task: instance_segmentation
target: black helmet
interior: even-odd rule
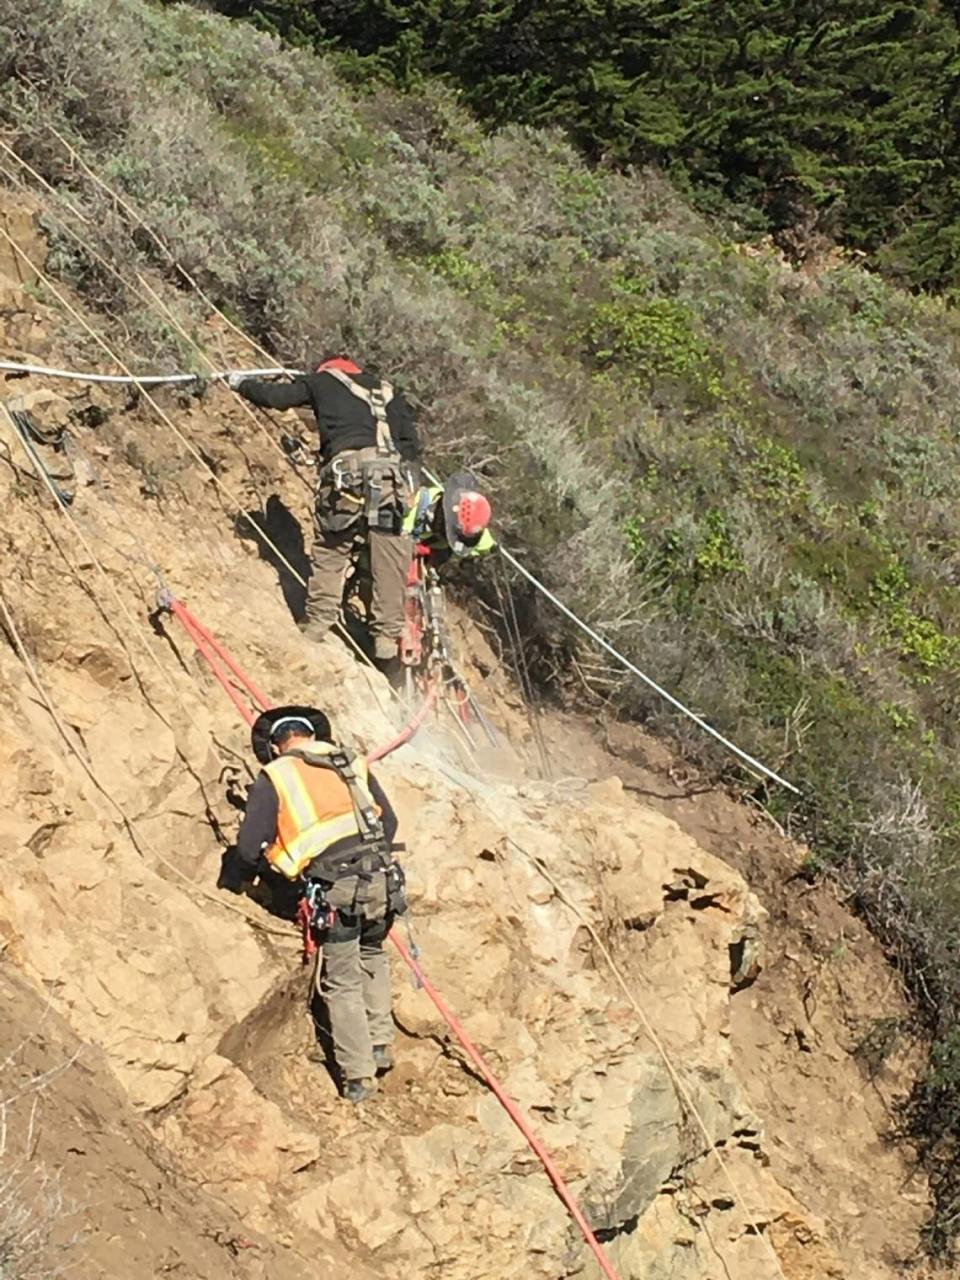
[[[287,725],[293,726],[299,723],[304,732],[309,732],[320,741],[331,741],[331,724],[325,713],[313,707],[297,705],[290,705],[272,708],[260,714],[251,729],[251,744],[253,752],[260,763],[266,765],[274,758],[271,748],[276,732]]]

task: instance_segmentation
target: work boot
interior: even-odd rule
[[[370,1099],[377,1093],[377,1086],[375,1080],[368,1078],[346,1080],[343,1088],[342,1097],[349,1102],[356,1104]]]
[[[385,1074],[392,1070],[394,1066],[394,1059],[390,1045],[375,1045],[373,1048],[373,1054],[377,1075]]]
[[[297,622],[298,628],[304,637],[317,643],[321,643],[330,635],[332,628],[331,624],[315,619],[304,617]]]

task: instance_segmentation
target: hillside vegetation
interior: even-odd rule
[[[837,0],[796,4],[775,0],[736,0],[722,5],[696,0],[421,0],[400,6],[392,0],[216,0],[213,6],[228,14],[249,16],[269,30],[342,53],[343,68],[358,81],[377,75],[406,87],[418,86],[426,75],[444,75],[468,104],[496,126],[511,122],[559,125],[594,158],[661,165],[704,211],[726,218],[744,235],[770,230],[800,259],[834,236],[866,252],[889,273],[915,286],[955,289],[958,279],[960,232],[955,204],[960,162],[956,147],[960,45],[955,9],[936,0]]]
[[[902,1122],[922,1143],[940,1200],[929,1243],[945,1250],[960,1218],[960,737],[958,733],[960,578],[958,527],[960,388],[956,317],[943,301],[914,298],[841,258],[813,275],[724,240],[656,174],[595,171],[560,135],[514,124],[489,133],[467,115],[449,89],[426,82],[414,97],[385,88],[357,96],[329,61],[255,29],[187,6],[152,7],[139,0],[0,0],[0,108],[6,139],[89,219],[81,229],[128,278],[145,265],[170,270],[147,237],[86,180],[47,126],[62,129],[99,172],[131,198],[215,301],[287,362],[338,344],[396,373],[420,406],[433,465],[471,464],[487,475],[504,537],[562,596],[661,681],[802,787],[803,797],[754,792],[813,849],[811,871],[842,868],[862,910],[905,968],[933,1043],[930,1075]],[[598,700],[673,733],[686,754],[719,771],[728,764],[643,690],[600,665],[545,606],[520,592],[526,657],[544,689]],[[193,358],[171,326],[81,252],[51,217],[51,270],[81,289],[139,370],[189,366]],[[494,618],[496,584],[487,568],[477,591]],[[191,325],[201,313],[185,288],[180,316]],[[76,360],[99,367],[104,357],[91,341]]]

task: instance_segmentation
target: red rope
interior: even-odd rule
[[[182,602],[172,598],[170,608],[183,622],[206,642],[246,689],[255,705],[261,710],[266,710],[272,705],[270,701],[252,681],[213,633],[190,612]]]
[[[233,702],[239,713],[248,725],[252,725],[256,717],[229,677],[228,673],[221,664],[217,651],[205,638],[201,631],[194,626],[195,619],[177,600],[171,600],[170,609],[178,618],[199,652],[207,662],[211,671]],[[235,665],[231,659],[231,666]]]
[[[260,711],[269,710],[274,704],[258,688],[232,655],[205,625],[201,623],[183,603],[166,592],[161,599],[162,606],[168,609],[178,619],[247,724],[251,726]],[[411,740],[425,720],[436,700],[436,689],[432,685],[422,706],[407,725],[397,736],[368,754],[367,759],[369,763],[377,762]],[[245,690],[256,710],[256,714],[251,712],[225,670],[224,665]]]
[[[608,1280],[620,1280],[548,1151],[533,1131],[517,1105],[507,1093],[464,1028],[395,931],[391,930],[389,937],[410,969],[494,1094],[541,1163],[557,1194],[575,1223]],[[222,664],[239,680],[252,700],[265,711],[270,705],[219,641],[175,598],[169,597],[164,603],[179,620],[247,723],[251,724],[255,718],[232,683]],[[410,740],[425,719],[436,698],[436,688],[432,687],[422,707],[404,730],[394,739],[369,754],[368,761],[375,762]],[[298,919],[304,934],[304,959],[317,949],[311,935],[308,916],[302,901]]]
[[[435,703],[437,694],[435,683],[431,683],[429,690],[421,707],[405,728],[392,740],[380,747],[375,749],[368,754],[367,759],[368,764],[375,763],[408,742],[416,733],[422,725]]]
[[[517,1105],[507,1093],[460,1022],[424,973],[420,965],[394,930],[390,931],[389,937],[406,963],[490,1088],[541,1163],[561,1200],[581,1232],[605,1276],[610,1280],[619,1280],[618,1274],[604,1252],[548,1151],[534,1133]]]

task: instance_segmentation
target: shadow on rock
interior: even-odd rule
[[[280,586],[287,606],[295,620],[301,620],[305,607],[306,591],[304,585],[291,572],[291,567],[305,582],[309,576],[310,564],[306,549],[303,530],[298,519],[277,494],[271,494],[264,509],[247,511],[243,517],[238,517],[235,528],[239,537],[246,541],[254,540],[261,557],[277,571]],[[251,526],[256,526],[277,549],[283,558],[257,534]]]

